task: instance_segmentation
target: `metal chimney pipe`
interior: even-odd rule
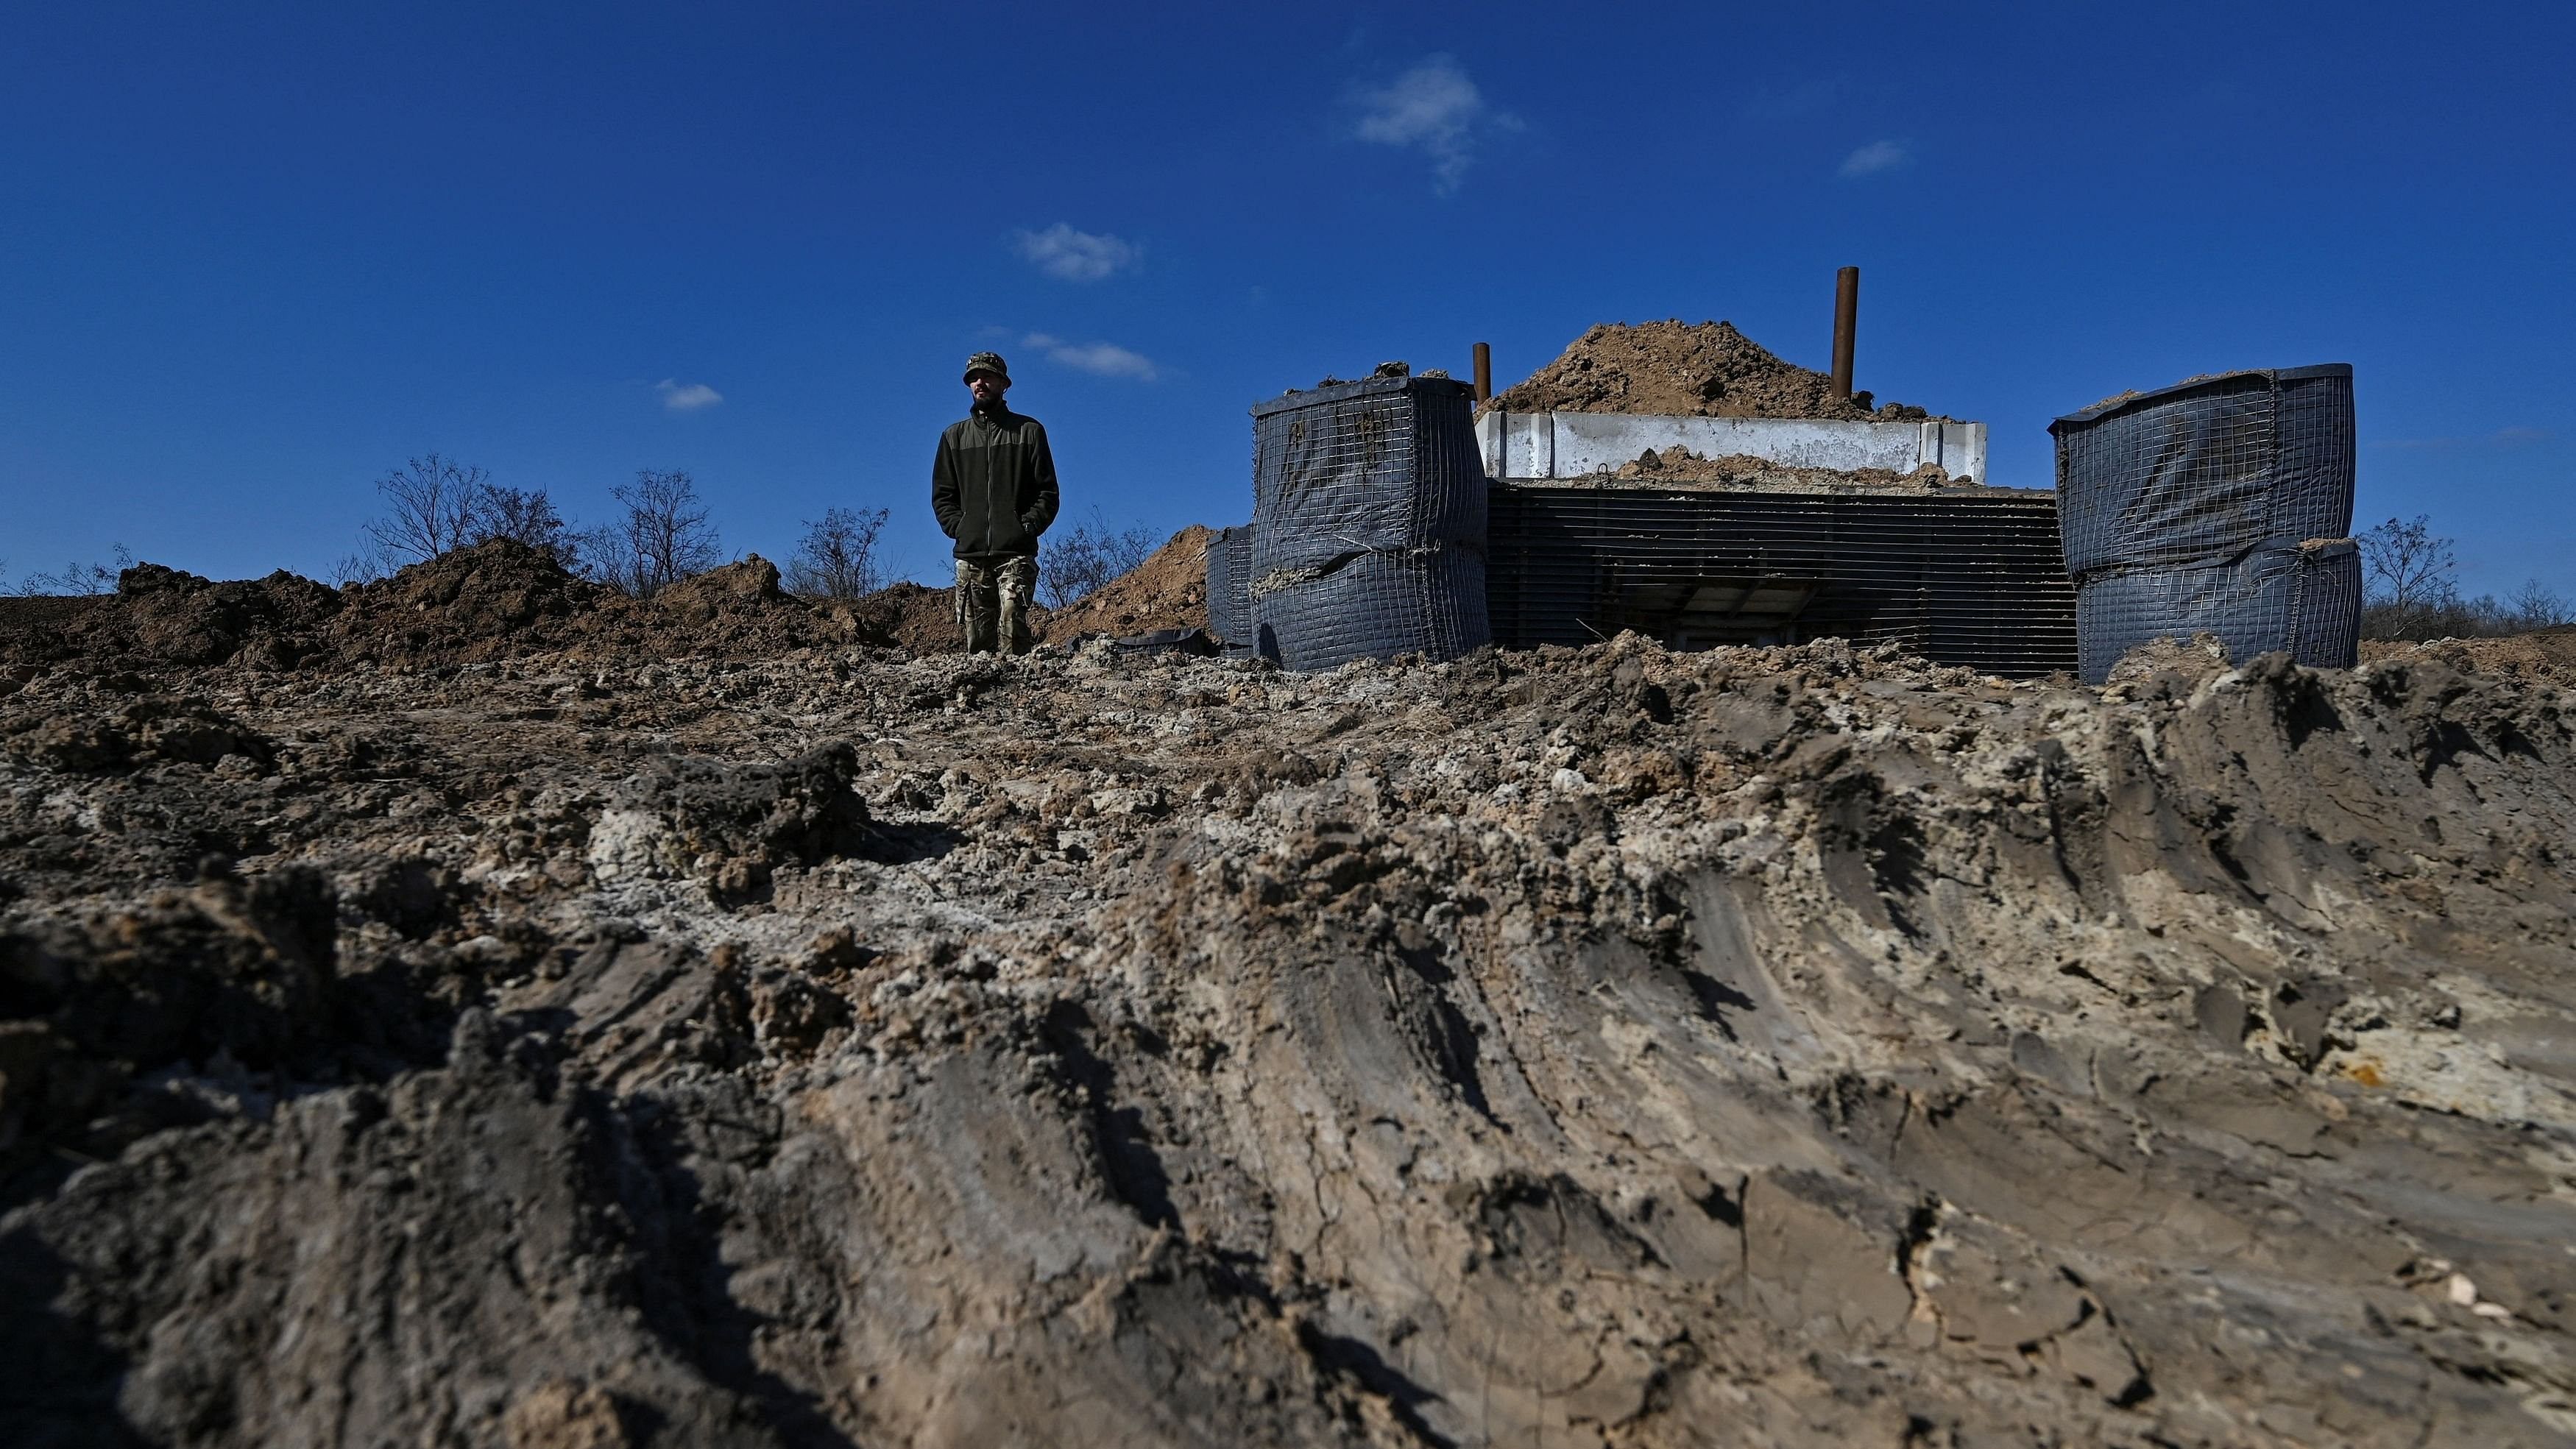
[[[1831,377],[1833,396],[1848,400],[1853,394],[1853,373],[1859,279],[1859,269],[1854,265],[1838,269]]]
[[[1491,357],[1489,345],[1480,341],[1473,344],[1473,380],[1475,400],[1479,405],[1489,401],[1492,395],[1491,374]]]

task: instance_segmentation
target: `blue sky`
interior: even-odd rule
[[[1994,482],[2046,485],[2049,419],[2110,392],[2221,368],[2351,361],[2360,395],[2360,523],[2421,512],[2458,541],[2464,587],[2508,591],[2532,576],[2576,598],[2576,121],[2566,80],[2576,12],[2552,6],[1267,6],[140,5],[13,6],[0,49],[0,556],[9,575],[132,551],[211,576],[328,571],[375,509],[371,481],[413,454],[439,449],[595,521],[638,468],[686,468],[711,504],[727,549],[780,557],[827,506],[890,506],[896,562],[929,577],[945,555],[925,502],[932,439],[964,406],[959,363],[987,345],[1012,358],[1016,403],[1049,424],[1073,510],[1165,530],[1249,513],[1250,402],[1393,357],[1465,372],[1471,342],[1492,342],[1499,382],[1517,381],[1594,321],[1726,318],[1794,362],[1826,364],[1835,267],[1863,267],[1859,386],[1994,426]]]

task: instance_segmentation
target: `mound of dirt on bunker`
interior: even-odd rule
[[[1608,472],[1593,474],[1582,480],[1612,485],[1689,490],[1776,492],[1926,492],[1970,484],[1968,479],[1953,480],[1936,464],[1926,464],[1907,474],[1887,469],[1842,470],[1794,466],[1744,454],[1703,457],[1678,444],[1661,450],[1648,450]]]
[[[1136,568],[1046,618],[1043,637],[1060,642],[1088,634],[1131,636],[1157,630],[1203,628],[1207,625],[1206,590],[1207,550],[1216,533],[1205,526],[1193,525],[1182,530]]]
[[[2108,689],[1998,681],[1834,643],[1671,653],[1629,635],[1603,645],[1289,677],[1250,661],[1128,655],[1103,641],[1014,659],[835,648],[762,659],[499,660],[396,671],[42,670],[0,703],[0,1332],[13,1439],[32,1443],[1386,1445],[2566,1445],[2576,1429],[2576,696],[2412,656],[2341,672],[2183,657]],[[708,608],[774,609],[748,582]]]
[[[1485,409],[1514,412],[1570,411],[1692,416],[1900,421],[1931,418],[1925,409],[1892,403],[1873,408],[1866,392],[1847,400],[1833,397],[1830,376],[1786,362],[1723,321],[1686,324],[1677,319],[1636,324],[1597,324],[1574,341],[1558,358],[1517,385],[1495,395]]]

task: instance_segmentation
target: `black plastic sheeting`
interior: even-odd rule
[[[1791,618],[1744,617],[1731,636],[1744,642],[1795,642],[1826,637],[1893,643],[1935,662],[2006,676],[2038,676],[2076,665],[2075,596],[2060,561],[2057,496],[2044,490],[1966,489],[1920,494],[1879,492],[1805,494],[1614,487],[1512,482],[1493,488],[1488,605],[1496,640],[1511,648],[1587,644],[1630,628],[1679,648],[1715,642],[1727,622],[1685,612],[1693,598],[1778,599],[1805,590],[1808,599]]]
[[[1223,529],[1207,551],[1207,603],[1210,633],[1222,642],[1229,654],[1250,654],[1255,640],[1251,586],[1252,526],[1242,525]]]
[[[2121,654],[2151,638],[2207,631],[2227,641],[2232,659],[2287,648],[2305,664],[2349,664],[2359,625],[2358,552],[2333,544],[2351,534],[2356,454],[2352,369],[2346,364],[2302,368],[2228,373],[2106,403],[2054,421],[2064,560],[2079,594],[2078,627],[2082,677],[2098,684]]]
[[[2101,684],[2124,653],[2147,640],[2210,633],[2223,642],[2231,660],[2243,661],[2266,652],[2287,651],[2300,665],[2347,668],[2356,664],[2363,564],[2356,543],[2350,539],[2312,543],[2304,548],[2259,550],[2239,560],[2197,567],[2122,570],[2098,575],[2077,587],[2079,674],[2088,682]]]
[[[1483,545],[1487,529],[1485,479],[1473,429],[1471,387],[1453,380],[1403,377],[1374,379],[1285,395],[1252,408],[1255,425],[1253,576],[1260,592],[1340,566],[1355,555],[1443,544]]]
[[[1480,551],[1463,545],[1429,545],[1409,551],[1362,553],[1322,576],[1262,594],[1255,602],[1259,652],[1296,671],[1329,670],[1358,659],[1420,654],[1436,661],[1456,658],[1490,642],[1486,562]]]

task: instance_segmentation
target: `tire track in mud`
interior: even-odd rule
[[[1998,682],[1832,645],[1680,655],[1623,642],[1294,680],[1241,664],[1053,651],[1017,661],[843,657],[598,669],[559,717],[528,716],[564,686],[546,660],[410,676],[178,674],[144,683],[259,745],[208,760],[1,755],[10,1188],[0,1261],[24,1303],[5,1339],[57,1368],[26,1420],[72,1434],[112,1419],[159,1443],[286,1443],[366,1434],[507,1444],[784,1443],[2567,1443],[2576,1426],[2568,1332],[2576,728],[2566,694],[2405,661],[2323,675],[2272,660],[2091,690]],[[264,928],[240,912],[151,902],[179,848],[83,820],[269,820],[244,878],[316,871],[338,939],[247,1061],[226,1029],[135,1056],[136,962],[183,976],[213,957],[153,940]],[[33,680],[8,708],[114,732],[124,697],[75,672]],[[408,1053],[351,1050],[353,1020],[416,1020]]]

